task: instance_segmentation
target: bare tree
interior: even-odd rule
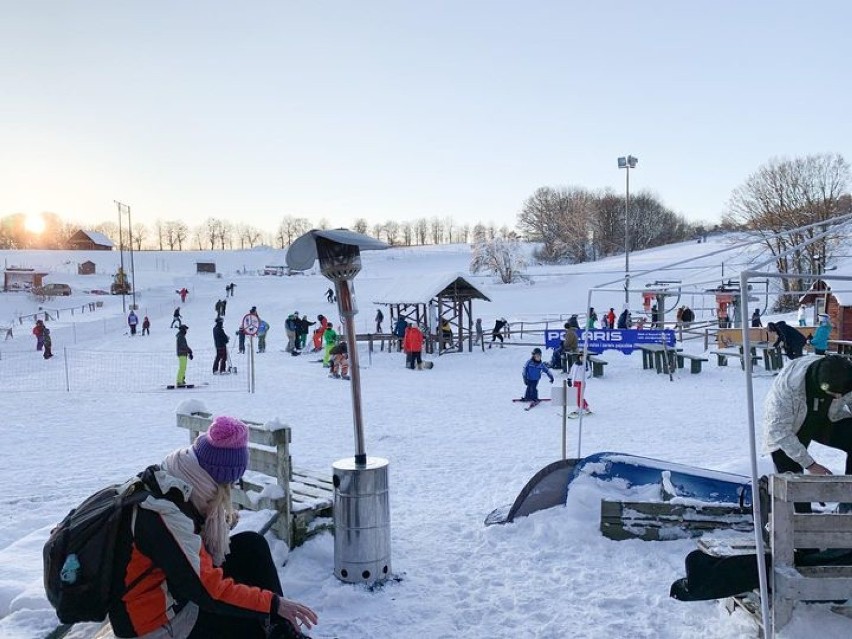
[[[431,236],[433,244],[437,245],[441,243],[443,238],[444,232],[444,222],[438,217],[436,216],[431,219],[430,224],[430,228]]]
[[[208,217],[204,223],[206,241],[210,250],[215,250],[216,242],[219,236],[219,231],[221,222],[218,218]]]
[[[447,243],[451,244],[455,242],[454,234],[455,226],[453,218],[450,216],[448,216],[443,219],[444,232],[446,236]]]
[[[177,245],[179,251],[183,250],[183,244],[187,241],[189,230],[187,224],[181,221],[174,222],[174,234]]]
[[[140,223],[135,223],[132,228],[133,230],[133,239],[134,247],[136,251],[141,251],[144,241],[147,237],[148,229],[144,224]]]
[[[526,201],[518,218],[518,227],[530,240],[543,242],[543,246],[537,253],[537,257],[546,262],[557,262],[569,259],[573,262],[581,262],[587,259],[590,247],[591,223],[595,206],[594,196],[588,191],[579,187],[561,188],[541,187]]]
[[[226,244],[228,248],[233,248],[233,227],[232,223],[226,220],[221,220],[218,227],[217,239],[219,240],[221,250],[226,250]]]
[[[248,248],[252,248],[259,243],[263,235],[263,233],[258,229],[249,225],[245,225],[243,229],[242,241],[244,241],[248,246]]]
[[[459,238],[460,242],[467,244],[470,238],[471,228],[469,224],[465,224],[460,227],[459,232]]]
[[[822,230],[827,230],[828,224],[805,231],[797,230],[803,226],[819,223],[837,215],[843,209],[850,176],[850,166],[840,154],[820,154],[791,159],[772,159],[748,177],[745,183],[735,189],[729,201],[726,222],[741,225],[761,236],[769,252],[776,257],[776,266],[780,273],[818,274],[822,266],[838,247],[841,240],[840,236],[833,236],[814,243],[788,256],[780,256],[786,251],[801,244]],[[782,279],[782,291],[802,291],[806,285],[805,279]],[[791,298],[782,298],[782,302],[790,303]]]
[[[279,243],[279,248],[283,248],[290,245],[297,238],[301,235],[310,230],[310,226],[309,221],[305,218],[296,217],[287,215],[282,219],[277,229],[276,236]]]
[[[484,271],[497,275],[502,282],[507,284],[526,279],[521,270],[526,264],[521,252],[520,243],[516,240],[497,239],[475,242],[470,269],[472,273]]]
[[[158,249],[163,252],[164,249],[164,241],[166,234],[165,225],[163,221],[158,218],[155,222],[155,232],[157,237]]]
[[[355,232],[363,234],[366,234],[369,227],[368,222],[363,218],[357,218],[353,224],[352,229]]]
[[[414,233],[413,223],[406,221],[401,223],[400,228],[403,244],[406,246],[411,246],[413,241]]]
[[[206,227],[203,223],[193,228],[193,239],[195,243],[197,250],[203,250],[206,239],[207,233]]]
[[[425,218],[420,218],[415,221],[414,226],[416,242],[419,245],[425,245],[427,241],[429,229],[429,221]]]
[[[385,236],[387,243],[393,246],[399,245],[400,225],[396,220],[388,220],[384,225]]]
[[[319,220],[316,228],[323,230],[329,229],[331,225],[329,220],[325,217],[321,217]],[[305,219],[306,225],[306,230],[310,229],[309,223]]]

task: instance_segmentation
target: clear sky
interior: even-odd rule
[[[132,205],[134,222],[179,218],[193,225],[212,215],[272,230],[284,215],[325,218],[335,225],[350,225],[357,216],[376,222],[440,215],[465,224],[480,220],[513,226],[522,203],[537,187],[571,185],[624,191],[625,172],[617,170],[616,157],[633,153],[640,163],[631,174],[631,190],[650,189],[689,220],[717,221],[732,190],[769,158],[838,151],[851,161],[852,106],[850,98],[852,1],[751,0],[609,2],[464,0],[204,2],[86,0],[81,2],[0,0],[0,215],[51,211],[83,223],[115,219],[114,198]]]

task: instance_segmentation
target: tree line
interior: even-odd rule
[[[450,243],[480,243],[492,240],[540,242],[534,257],[545,263],[582,262],[622,253],[678,242],[719,230],[737,230],[758,235],[771,255],[777,256],[777,268],[782,273],[819,274],[849,235],[837,234],[784,258],[780,254],[828,227],[818,224],[852,208],[849,192],[850,166],[840,154],[819,154],[793,158],[773,158],[761,166],[732,192],[720,224],[689,223],[684,216],[669,209],[656,194],[644,190],[630,196],[629,207],[625,197],[610,190],[595,191],[579,186],[541,186],[523,202],[514,228],[487,223],[459,224],[450,216],[422,217],[411,221],[393,220],[371,224],[364,218],[354,219],[351,230],[371,235],[395,247]],[[41,213],[45,228],[40,235],[26,230],[26,215],[18,213],[0,218],[0,249],[33,248],[62,249],[70,236],[82,228],[103,233],[117,245],[132,246],[137,250],[218,250],[249,249],[263,244],[282,249],[311,228],[330,228],[326,218],[313,223],[309,218],[285,215],[272,233],[250,225],[212,217],[193,227],[180,220],[157,219],[150,226],[140,222],[133,223],[132,234],[124,226],[121,239],[117,222],[110,221],[84,226],[64,220],[54,213]],[[809,279],[784,280],[784,291],[801,291],[809,285]],[[818,226],[805,232],[795,230],[810,223]]]

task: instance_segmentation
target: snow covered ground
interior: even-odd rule
[[[561,413],[545,403],[529,412],[509,400],[524,391],[519,372],[531,349],[510,344],[505,348],[442,356],[431,371],[407,371],[401,354],[361,353],[367,453],[390,460],[393,571],[401,578],[373,591],[340,583],[333,575],[333,540],[325,533],[291,552],[280,572],[287,596],[311,605],[321,617],[314,637],[564,637],[731,638],[757,635],[741,612],[729,617],[720,602],[681,603],[668,598],[670,582],[683,575],[683,561],[695,541],[610,541],[598,532],[601,486],[580,485],[570,493],[567,507],[540,512],[507,526],[484,527],[483,520],[492,509],[511,502],[533,473],[561,456]],[[128,477],[186,442],[186,431],[175,427],[175,408],[190,394],[215,414],[230,414],[262,422],[277,418],[293,427],[292,456],[298,466],[330,472],[332,462],[354,454],[349,383],[331,379],[319,364],[284,353],[284,319],[289,312],[327,315],[337,324],[337,309],[324,300],[329,282],[316,272],[294,277],[262,277],[255,273],[265,265],[285,263],[281,251],[135,253],[139,311],[152,319],[151,337],[126,336],[120,297],[87,295],[81,291],[107,287],[119,260],[118,253],[5,252],[6,264],[48,269],[48,281],[70,283],[75,295],[42,304],[51,310],[103,300],[103,308],[53,321],[54,351],[97,353],[85,390],[66,391],[55,383],[64,359],[42,360],[27,326],[16,326],[14,339],[0,343],[3,392],[0,397],[0,638],[41,638],[57,624],[41,585],[41,547],[51,526],[92,491]],[[596,413],[583,422],[582,455],[609,449],[747,475],[749,469],[744,376],[738,365],[720,368],[710,361],[699,376],[678,371],[674,380],[642,369],[640,355],[608,352],[605,378],[590,380],[586,397]],[[534,284],[496,285],[487,278],[471,278],[493,301],[473,304],[487,331],[498,317],[527,322],[585,312],[589,286],[618,279],[624,257],[573,266],[529,268]],[[364,269],[355,281],[359,332],[373,328],[373,299],[400,277],[415,281],[440,274],[466,273],[471,253],[466,245],[364,252]],[[225,322],[230,334],[251,305],[271,324],[267,353],[257,356],[257,393],[248,395],[240,384],[210,376],[214,304],[230,281],[237,284]],[[157,390],[175,377],[174,332],[168,328],[181,286],[191,290],[183,309],[190,345],[202,354],[191,361],[187,380],[211,379],[211,387],[189,391]],[[749,252],[737,251],[635,279],[635,283],[678,279],[719,284],[749,262]],[[799,606],[783,638],[852,636],[852,621],[817,606]],[[633,271],[662,266],[724,247],[725,239],[684,244],[631,254]],[[0,294],[0,327],[17,315],[35,312],[39,304],[24,294]],[[596,309],[621,308],[623,292],[594,294]],[[691,293],[682,300],[707,319],[711,300]],[[823,448],[817,457],[835,471],[843,471],[842,454]],[[24,385],[10,378],[10,366],[20,357],[28,358]],[[223,278],[195,274],[195,261],[214,261]],[[76,276],[77,261],[95,260],[97,275]],[[577,454],[577,421],[569,423],[569,455]],[[762,399],[771,381],[757,377],[754,396]],[[685,343],[686,352],[703,352],[703,343]],[[287,551],[280,542],[273,550],[283,559]],[[630,307],[639,309],[642,299],[635,293]]]

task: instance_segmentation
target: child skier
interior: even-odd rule
[[[330,352],[337,342],[337,334],[333,329],[333,324],[329,322],[323,334],[324,349],[323,366],[327,368],[330,367],[330,362],[331,356]]]
[[[585,366],[583,358],[583,353],[579,353],[576,358],[570,370],[569,375],[572,382],[572,386],[577,389],[577,413],[582,408],[585,414],[589,414],[591,411],[588,404],[585,399],[583,390],[584,380],[584,372]]]
[[[535,403],[539,402],[537,386],[543,372],[549,378],[551,383],[554,383],[554,378],[545,364],[541,361],[542,353],[541,348],[535,348],[532,352],[532,356],[525,364],[523,370],[523,379],[526,386],[525,394],[523,399]]]
[[[329,377],[340,378],[346,380],[350,379],[349,374],[349,368],[347,344],[345,340],[341,340],[337,344],[333,346],[329,352],[331,356]]]

